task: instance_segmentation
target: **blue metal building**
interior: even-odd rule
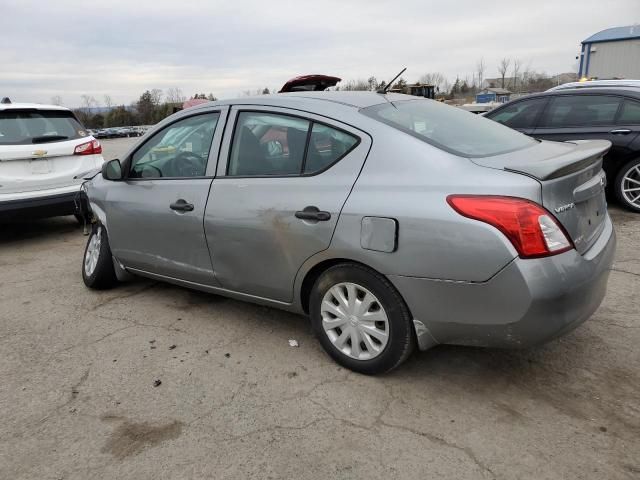
[[[618,78],[635,79],[640,79],[640,25],[609,28],[593,35],[583,41],[579,61],[579,77],[606,79]]]

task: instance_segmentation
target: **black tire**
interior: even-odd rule
[[[617,199],[624,208],[633,212],[640,213],[640,199],[636,200],[637,205],[635,205],[626,198],[623,191],[624,185],[624,179],[628,172],[634,168],[640,168],[640,158],[629,161],[618,172],[615,179],[614,191]],[[640,196],[640,191],[635,192]],[[640,173],[636,178],[640,179]],[[640,187],[639,183],[636,187]]]
[[[117,284],[117,279],[114,268],[112,256],[108,241],[106,230],[100,223],[93,224],[91,233],[88,238],[83,257],[82,270],[83,281],[87,287],[98,290],[111,288]],[[93,270],[91,273],[87,273],[87,253],[92,240],[95,236],[99,236],[100,241],[97,261]]]
[[[387,372],[397,367],[406,360],[415,347],[416,342],[414,327],[410,313],[404,301],[397,290],[385,277],[373,270],[359,264],[351,263],[344,263],[331,267],[321,274],[315,283],[311,292],[309,304],[311,322],[315,333],[326,352],[339,364],[354,371],[364,374],[373,375]],[[328,290],[334,286],[344,282],[353,283],[365,288],[375,296],[387,315],[388,321],[388,342],[381,352],[371,359],[361,360],[348,356],[333,345],[323,327],[321,311],[321,305],[324,297]]]

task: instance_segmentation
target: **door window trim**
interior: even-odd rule
[[[229,141],[224,175],[215,177],[218,179],[239,179],[262,178],[290,178],[311,177],[319,175],[323,173],[335,165],[352,152],[360,145],[362,140],[360,136],[334,125],[297,114],[267,109],[263,110],[250,107],[248,108],[238,108],[233,112],[235,116]],[[304,152],[300,173],[292,174],[268,175],[229,175],[229,170],[234,139],[235,138],[238,121],[241,113],[250,113],[267,114],[285,116],[296,118],[309,122]],[[331,163],[321,169],[311,173],[304,173],[304,169],[306,165],[308,149],[314,124],[316,123],[339,131],[356,139],[356,143],[352,147]]]
[[[490,114],[498,114],[502,110],[506,109],[510,106],[515,106],[520,103],[527,101],[537,100],[541,102],[542,106],[539,111],[536,115],[534,121],[531,126],[527,127],[512,127],[506,124],[501,124],[516,130],[523,129],[521,130],[530,129],[532,130],[538,127],[539,122],[546,110],[549,104],[550,98],[547,96],[540,96],[538,97],[527,97],[517,100],[490,112]],[[493,117],[495,115],[487,115],[488,118],[495,121]]]
[[[165,124],[159,125],[146,140],[139,145],[122,161],[123,169],[126,173],[122,181],[129,182],[171,180],[204,179],[211,179],[215,178],[223,133],[226,125],[228,110],[228,106],[222,106],[212,110],[193,112],[192,114],[181,116]],[[178,122],[192,118],[213,113],[219,114],[209,150],[205,167],[205,175],[197,176],[165,177],[129,177],[133,156],[159,133]],[[210,169],[210,163],[212,159],[212,155],[216,141],[218,144],[215,154],[215,160],[216,166]],[[207,171],[212,171],[211,175],[207,175]],[[222,122],[226,124],[220,127]]]
[[[640,100],[632,97],[619,97],[622,99],[621,106],[617,113],[615,120],[615,126],[626,125],[640,125],[640,121],[632,122],[620,122],[620,118],[622,114],[626,103],[632,104],[636,104],[640,109]]]
[[[624,97],[608,93],[589,92],[577,93],[572,92],[571,94],[559,94],[550,96],[550,98],[545,108],[544,115],[540,120],[547,120],[553,104],[557,99],[573,97],[597,96],[598,97],[610,97],[616,99],[619,103],[615,114],[612,121],[603,123],[584,125],[569,125],[555,126],[545,125],[544,122],[535,127],[541,129],[556,129],[577,128],[610,127],[616,125],[617,120],[621,112],[624,101]]]

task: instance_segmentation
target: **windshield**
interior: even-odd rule
[[[0,145],[21,145],[54,142],[80,138],[89,135],[75,118],[71,112],[62,110],[25,110],[12,109],[0,111]]]
[[[525,148],[534,144],[535,140],[507,127],[467,111],[432,100],[418,99],[395,102],[388,102],[359,110],[364,114],[448,152],[465,157],[482,157],[495,155]]]

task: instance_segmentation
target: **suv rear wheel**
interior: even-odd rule
[[[640,213],[640,158],[631,161],[624,165],[617,175],[615,182],[615,188],[616,196],[623,206],[629,210]]]
[[[312,326],[322,346],[333,359],[345,367],[360,373],[369,374],[376,374],[389,371],[398,366],[409,356],[415,345],[415,337],[411,316],[406,305],[398,292],[386,278],[373,270],[358,264],[339,264],[328,269],[317,280],[312,290],[310,298],[310,311]]]

